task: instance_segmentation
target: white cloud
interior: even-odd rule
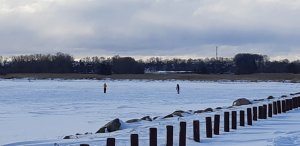
[[[214,45],[222,46],[227,49],[223,54],[228,57],[240,52],[263,53],[272,56],[292,56],[289,54],[299,54],[300,22],[297,18],[300,13],[300,1],[294,0],[217,0],[124,0],[71,0],[0,0],[0,54],[41,53],[45,52],[50,54],[54,51],[60,51],[74,54],[79,56],[83,54],[90,55],[108,55],[112,54],[144,56],[156,55],[165,56],[169,55],[188,56],[213,56]]]

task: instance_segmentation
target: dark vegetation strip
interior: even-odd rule
[[[238,54],[231,58],[222,58],[190,59],[180,59],[176,58],[170,59],[163,59],[158,57],[154,57],[144,60],[136,60],[131,57],[126,57],[114,56],[110,58],[98,57],[86,57],[76,61],[70,54],[58,53],[53,55],[49,54],[38,54],[14,56],[6,58],[0,56],[0,73],[1,75],[16,73],[66,73],[89,74],[99,74],[103,75],[120,74],[142,74],[150,72],[165,71],[181,72],[199,74],[237,74],[270,73],[292,73],[296,74],[300,73],[300,61],[298,60],[292,62],[286,59],[279,61],[270,61],[267,55],[251,54]]]

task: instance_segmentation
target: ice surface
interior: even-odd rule
[[[160,143],[164,143],[165,135],[165,126],[168,124],[178,125],[179,120],[191,121],[196,118],[204,120],[205,114],[189,116],[181,119],[175,118],[167,120],[159,120],[152,122],[142,122],[128,125],[127,129],[111,133],[84,136],[81,138],[73,140],[61,140],[63,136],[79,133],[91,132],[95,132],[106,123],[115,118],[119,118],[124,121],[135,118],[140,118],[147,115],[154,116],[164,116],[171,113],[176,110],[195,110],[204,109],[208,107],[229,106],[236,98],[245,97],[251,99],[265,98],[271,95],[277,97],[291,93],[298,92],[300,84],[294,83],[266,82],[208,82],[186,81],[141,81],[135,80],[131,81],[127,80],[117,81],[109,80],[103,81],[85,80],[0,80],[0,144],[25,145],[41,145],[43,144],[51,146],[55,143],[59,143],[59,145],[77,145],[80,143],[88,143],[92,145],[104,145],[104,142],[108,136],[117,137],[119,145],[129,145],[128,141],[130,133],[139,133],[142,139],[148,139],[148,127],[159,127]],[[300,113],[296,111],[279,116],[270,120],[258,122],[255,126],[234,132],[223,134],[213,139],[206,139],[204,138],[201,145],[242,145],[279,145],[292,145],[299,144],[299,131],[289,125],[300,125]],[[108,94],[103,94],[103,85],[104,81],[108,84]],[[178,82],[181,88],[181,94],[177,95],[175,87]],[[189,139],[188,146],[196,144]],[[142,140],[141,144],[148,145],[146,140]],[[189,133],[188,137],[192,137],[192,133]]]

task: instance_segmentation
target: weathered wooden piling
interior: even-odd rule
[[[173,146],[173,126],[169,125],[167,127],[166,125],[167,132],[167,134],[166,139],[167,137],[166,142],[166,146]]]
[[[220,115],[214,115],[214,133],[215,135],[219,135],[220,127]]]
[[[208,138],[212,138],[212,121],[211,117],[206,117],[206,137]]]
[[[193,123],[193,135],[194,141],[199,142],[200,142],[200,124],[199,120],[194,120]]]
[[[232,111],[232,129],[237,129],[237,112],[236,111]]]
[[[107,146],[115,146],[115,138],[107,138]]]
[[[186,122],[180,122],[180,126],[179,141],[179,146],[186,146]]]
[[[273,112],[272,108],[273,109],[272,107],[274,106],[272,104],[268,104],[268,117],[272,117]]]
[[[265,103],[263,106],[263,119],[267,119],[267,105]]]
[[[246,111],[242,110],[240,112],[240,126],[245,126],[245,112]]]
[[[258,116],[257,115],[257,111],[258,113],[257,107],[253,107],[253,121],[257,121]]]
[[[139,146],[139,141],[138,134],[131,134],[130,138],[131,144],[131,146]]]
[[[286,113],[286,100],[282,100],[281,104],[282,102],[282,112],[285,113]]]
[[[277,102],[275,100],[273,103],[273,114],[276,115],[277,115],[278,110],[277,109]]]
[[[277,103],[277,110],[278,112],[276,113],[281,114],[282,112],[282,108],[281,104],[282,106],[281,100],[278,100]]]
[[[252,109],[251,108],[247,108],[247,123],[248,125],[252,125]]]
[[[261,119],[263,119],[263,106],[259,106],[259,114],[258,118]]]
[[[150,145],[151,146],[157,146],[157,128],[150,128],[150,136],[149,134],[150,138],[149,137],[150,143],[149,141]]]
[[[224,132],[229,132],[230,131],[229,124],[229,112],[224,112]]]

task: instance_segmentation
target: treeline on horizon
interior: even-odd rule
[[[268,56],[264,55],[256,54],[243,53],[235,55],[233,58],[217,58],[195,59],[181,59],[177,58],[169,59],[163,59],[159,57],[153,57],[146,60],[136,60],[131,57],[121,57],[117,55],[110,58],[98,57],[86,57],[76,61],[71,55],[63,53],[57,53],[55,54],[38,54],[14,56],[7,58],[0,57],[0,74],[4,75],[11,73],[69,73],[92,74],[110,75],[113,74],[142,74],[150,72],[165,71],[180,71],[199,74],[242,74],[265,73],[292,73],[296,74],[300,73],[300,60],[290,62],[287,58],[279,61],[270,61]]]

